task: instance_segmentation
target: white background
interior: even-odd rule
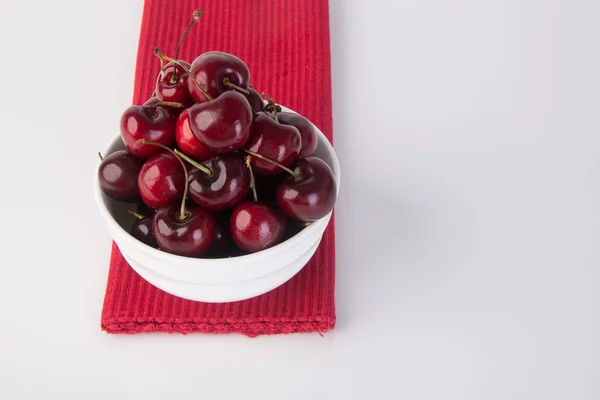
[[[588,0],[513,0],[331,1],[331,26],[335,137],[345,179],[337,208],[337,327],[322,339],[318,334],[249,338],[241,336],[165,335],[110,336],[100,331],[100,315],[107,275],[110,239],[94,206],[91,187],[97,152],[114,133],[122,110],[130,104],[142,6],[141,1],[45,2],[1,1],[0,21],[1,50],[0,123],[3,149],[0,158],[0,398],[166,399],[188,394],[207,399],[599,399],[600,395],[600,124],[599,1]]]

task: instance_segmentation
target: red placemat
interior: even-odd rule
[[[201,19],[192,29],[181,48],[179,58],[190,62],[203,51],[217,50],[233,53],[245,61],[251,70],[251,82],[259,91],[264,91],[280,103],[302,114],[318,126],[332,142],[331,86],[328,0],[237,0],[203,1],[172,0],[168,1],[145,0],[138,51],[133,103],[141,104],[151,96],[160,67],[158,60],[152,53],[156,45],[172,57],[179,38],[196,7],[204,10]],[[169,332],[240,333],[250,336],[298,332],[326,332],[335,326],[334,286],[335,282],[335,254],[333,217],[319,247],[307,266],[288,282],[266,294],[244,301],[219,304],[196,302],[179,298],[154,287],[142,278],[129,266],[113,242],[106,292],[101,320],[102,329],[110,333]]]

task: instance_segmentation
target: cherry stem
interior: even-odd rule
[[[164,76],[164,61],[161,57],[160,62],[160,75],[162,79]]]
[[[169,148],[169,147],[157,142],[144,139],[139,139],[134,143],[133,147],[136,148],[142,145],[147,144],[157,146],[162,148],[174,155],[181,165],[183,169],[184,173],[185,179],[184,191],[180,209],[180,215],[179,217],[180,221],[184,221],[188,217],[185,209],[185,202],[187,197],[188,187],[188,176],[187,169],[182,159],[178,156],[176,152]]]
[[[252,167],[251,166],[251,156],[249,155],[245,157],[245,162],[249,170],[250,177],[252,188],[254,201],[256,202],[258,201],[256,188],[255,184],[255,180]]]
[[[187,67],[186,67],[178,61],[165,55],[159,48],[154,48],[154,54],[161,59],[163,59],[173,63],[181,67],[189,76],[196,86],[204,95],[208,100],[213,100],[213,98],[197,81],[191,73]]]
[[[99,151],[98,153],[97,153],[101,161],[104,161],[104,159]]]
[[[144,218],[144,216],[140,214],[130,210],[127,210],[127,211],[139,220],[143,218]]]
[[[267,99],[268,103],[264,108],[266,110],[272,110],[274,114],[274,119],[277,123],[278,121],[278,116],[277,112],[281,110],[278,104],[270,97],[263,92],[260,94],[265,97]]]
[[[227,77],[226,76],[223,80],[223,84],[227,87],[230,87],[235,89],[247,95],[251,94],[250,93],[248,90],[241,87],[231,82],[229,78]]]
[[[184,39],[191,28],[197,21],[199,21],[200,17],[202,14],[202,10],[198,9],[195,9],[193,13],[193,18],[184,31],[180,39],[176,48],[175,57],[175,59],[178,59],[178,56],[181,45]]]
[[[177,61],[179,52],[182,43],[188,32],[195,23],[199,20],[201,15],[202,15],[202,11],[198,9],[196,9],[193,13],[193,18],[184,31],[181,37],[180,38],[176,48],[175,57],[174,57]],[[176,75],[176,68],[171,78],[171,84],[173,84],[177,82],[178,78]],[[161,61],[162,63],[162,58]]]
[[[245,149],[243,149],[243,151],[250,155],[270,163],[277,166],[285,171],[294,177],[295,181],[297,181],[301,180],[301,176],[295,173],[295,172],[279,163],[276,161],[264,156],[249,150]]]
[[[184,108],[185,106],[184,104],[176,102],[162,101],[160,102],[159,102],[154,106],[169,106],[179,108]]]
[[[199,163],[183,153],[176,149],[173,151],[182,158],[193,166],[205,173],[210,177],[214,174],[214,172],[205,166]]]

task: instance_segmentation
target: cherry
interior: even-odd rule
[[[150,98],[142,105],[146,106],[150,106],[155,107],[153,106],[158,106],[158,103],[160,103],[160,100],[155,96],[154,96]]]
[[[250,180],[248,171],[246,165],[239,155],[235,154],[222,154],[204,162],[203,166],[211,172],[207,174],[204,170],[196,169],[191,172],[188,179],[190,197],[195,203],[204,208],[213,211],[221,211],[233,208],[237,204],[245,198],[250,186]]]
[[[277,115],[279,123],[296,127],[300,134],[302,141],[302,147],[298,158],[305,158],[314,155],[317,149],[318,143],[318,138],[317,133],[313,125],[303,116],[298,114],[286,112],[279,112]]]
[[[213,241],[215,228],[213,216],[207,211],[192,205],[185,205],[183,217],[180,213],[180,209],[178,205],[174,204],[168,207],[158,210],[154,216],[153,221],[153,227],[158,245],[164,251],[174,254],[185,256],[198,256],[207,250]]]
[[[187,155],[199,161],[204,161],[214,156],[215,154],[200,142],[193,134],[189,122],[189,108],[183,111],[179,116],[176,123],[175,136],[178,147]]]
[[[256,153],[268,158],[286,167],[292,165],[298,157],[302,144],[300,134],[297,128],[288,125],[280,124],[263,112],[258,112],[255,117],[250,130],[250,137],[246,145],[246,149],[254,153]],[[256,172],[265,175],[274,175],[281,172],[280,168],[273,164],[265,161],[259,158],[253,157],[252,161],[252,165]]]
[[[138,219],[136,221],[130,230],[130,234],[135,238],[145,244],[152,247],[157,248],[158,245],[154,236],[153,229],[153,218],[149,216],[144,217],[146,216],[130,211],[128,211]]]
[[[247,88],[248,93],[241,93],[245,96],[249,103],[251,107],[253,114],[257,113],[263,110],[264,108],[264,103],[262,97],[256,90],[252,88]]]
[[[159,73],[156,84],[156,96],[159,101],[177,102],[187,106],[193,103],[188,90],[188,76],[182,68],[171,62],[164,67],[164,70]],[[190,64],[183,61],[179,62],[189,69],[190,68]]]
[[[258,202],[242,202],[232,212],[230,223],[230,228],[233,239],[239,248],[248,252],[257,252],[273,246],[280,242],[283,236],[285,230],[286,220],[284,215],[278,211]]]
[[[189,110],[189,121],[192,132],[197,139],[208,148],[218,153],[230,152],[242,148],[248,140],[250,133],[250,127],[252,123],[252,111],[248,102],[242,94],[232,91],[224,93],[215,99],[207,102],[193,105]]]
[[[312,221],[317,220],[327,215],[333,208],[335,204],[337,196],[337,183],[334,175],[330,167],[322,160],[316,157],[310,157],[299,160],[296,164],[294,171],[294,176],[288,177],[278,188],[276,194],[277,201],[283,212],[292,218],[302,221]]]
[[[111,154],[101,161],[98,171],[98,176],[101,189],[107,194],[116,200],[125,201],[133,201],[139,198],[137,179],[138,174],[145,160],[137,158],[125,150],[120,150]]]
[[[193,103],[188,88],[188,76],[183,67],[184,66],[189,70],[191,66],[189,63],[179,60],[182,66],[180,66],[173,62],[168,63],[163,69],[163,60],[161,57],[161,71],[158,76],[155,90],[157,98],[161,101],[177,102],[186,105],[190,105]],[[203,12],[197,9],[193,13],[193,18],[184,31],[178,42],[174,59],[178,60],[179,51],[182,43],[190,29],[199,19]]]
[[[197,256],[203,253],[212,243],[214,235],[214,219],[210,213],[198,207],[191,205],[186,205],[188,187],[187,183],[188,177],[186,166],[180,157],[171,149],[159,143],[143,140],[135,145],[148,144],[163,148],[169,156],[175,159],[180,167],[179,171],[183,173],[183,194],[181,198],[181,204],[179,208],[173,205],[159,209],[153,216],[153,232],[160,249],[170,253],[185,256]],[[167,171],[167,175],[171,175],[170,166],[165,163],[164,167]],[[159,179],[163,176],[158,174]],[[156,157],[163,155],[159,153]]]
[[[218,97],[229,89],[235,86],[245,88],[249,85],[250,79],[250,72],[246,64],[240,59],[234,55],[218,51],[211,51],[202,54],[195,59],[191,65],[190,71],[195,80],[208,93],[204,93],[193,81],[188,81],[188,88],[192,98],[197,103],[202,103]]]
[[[137,180],[140,194],[142,199],[147,206],[154,209],[165,207],[180,199],[184,191],[185,181],[185,177],[176,155],[166,151],[153,156],[146,161],[139,172]],[[144,145],[150,145],[147,141]]]
[[[159,106],[143,106],[133,105],[126,109],[121,118],[120,129],[122,138],[129,152],[137,157],[148,158],[162,150],[158,147],[145,144],[135,147],[134,144],[141,139],[157,142],[169,147],[173,145],[175,137],[175,120],[172,114]]]

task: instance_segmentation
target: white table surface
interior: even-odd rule
[[[94,206],[91,185],[97,152],[116,131],[121,111],[130,104],[142,2],[112,0],[100,2],[1,2],[0,29],[3,56],[0,91],[1,173],[0,399],[42,398],[81,399],[129,398],[164,399],[190,394],[205,399],[600,399],[600,83],[600,2],[590,0],[330,1],[335,133],[344,179],[337,210],[337,327],[323,338],[316,334],[250,338],[241,336],[167,335],[110,336],[100,330],[100,315],[107,275],[110,239]]]

